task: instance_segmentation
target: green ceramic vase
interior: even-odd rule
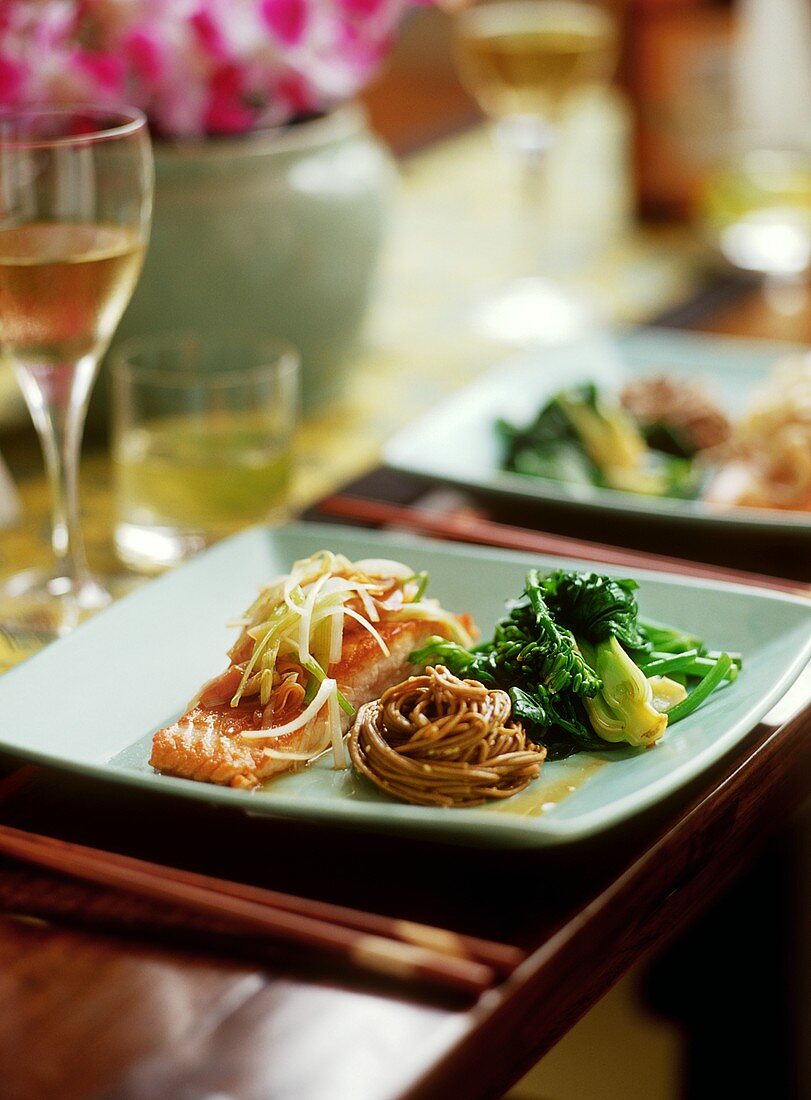
[[[156,145],[156,189],[153,227],[145,267],[116,339],[162,332],[232,330],[281,336],[296,345],[302,354],[304,403],[312,408],[336,393],[357,339],[376,269],[395,172],[390,154],[368,130],[363,112],[350,104],[324,117],[281,130],[260,132],[238,138]]]

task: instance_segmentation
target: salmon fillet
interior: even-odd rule
[[[259,729],[263,712],[254,699],[234,709],[227,704],[209,707],[198,704],[191,707],[178,721],[154,733],[150,765],[161,773],[194,780],[249,789],[274,775],[301,767],[301,762],[280,760],[263,754],[266,747],[289,752],[308,752],[314,749],[321,735],[318,721],[284,736],[261,740],[243,738],[241,732]],[[409,654],[432,635],[447,635],[447,627],[441,623],[422,620],[377,623],[377,628],[391,652],[386,658],[370,633],[362,629],[346,631],[340,662],[329,669],[330,675],[355,709],[381,695],[388,687],[398,684],[418,670],[408,660]],[[353,719],[342,712],[342,726],[345,732]]]

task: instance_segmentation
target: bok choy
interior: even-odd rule
[[[739,655],[709,650],[700,639],[675,629],[640,620],[633,579],[615,579],[598,573],[557,570],[546,575],[530,569],[520,598],[510,602],[491,639],[472,648],[435,636],[411,656],[414,664],[444,664],[456,675],[508,691],[514,714],[535,741],[546,746],[550,758],[562,758],[578,751],[603,749],[621,745],[643,748],[657,743],[668,726],[692,713],[717,687],[736,678],[741,663]]]

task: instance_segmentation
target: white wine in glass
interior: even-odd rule
[[[546,165],[548,150],[554,143],[561,110],[573,94],[588,86],[609,81],[616,63],[617,37],[615,21],[600,5],[573,0],[486,0],[462,12],[456,20],[455,53],[461,81],[495,125],[496,140],[513,154],[520,167],[523,185],[518,230],[522,250],[532,248],[535,269],[530,277],[517,279],[481,306],[479,323],[488,334],[515,343],[553,340],[589,319],[581,303],[559,286],[537,273],[551,264]]]
[[[0,111],[0,348],[15,370],[41,440],[52,497],[52,542],[56,568],[49,572],[29,570],[4,581],[3,617],[58,636],[75,626],[84,615],[107,604],[112,597],[104,581],[88,571],[80,527],[77,493],[79,451],[89,397],[99,364],[134,289],[142,265],[151,220],[153,169],[146,119],[135,109],[69,108]]]
[[[144,244],[133,230],[112,225],[72,223],[54,221],[0,230],[0,327],[4,348],[18,366],[28,366],[35,371],[70,364],[86,355],[93,354],[102,342],[108,342],[135,286],[143,260]]]
[[[615,64],[616,36],[613,21],[600,8],[573,0],[504,0],[473,8],[460,18],[456,43],[460,73],[467,87],[490,117],[498,119],[519,115],[541,118],[553,117],[569,95],[585,85],[610,79]]]

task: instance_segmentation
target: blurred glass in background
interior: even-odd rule
[[[512,156],[520,171],[514,196],[507,194],[498,199],[517,210],[515,227],[517,254],[525,257],[521,276],[483,301],[474,318],[487,335],[520,343],[564,339],[590,321],[587,303],[551,280],[583,259],[583,237],[574,230],[577,223],[555,199],[557,195],[576,194],[580,188],[553,186],[560,178],[549,158],[562,151],[567,109],[579,94],[598,88],[603,91],[615,70],[618,46],[616,22],[602,5],[575,0],[485,0],[458,15],[455,30],[455,54],[461,80],[493,123],[494,140]],[[557,155],[558,167],[567,162]]]
[[[804,286],[811,270],[811,7],[806,0],[739,0],[738,21],[730,79],[733,132],[725,143],[728,151],[706,176],[700,212],[714,244],[732,266],[764,275],[766,294],[777,311],[792,312],[802,308],[805,298]]]
[[[709,174],[705,185],[703,216],[712,239],[727,260],[739,268],[764,274],[772,284],[790,283],[806,274],[811,266],[811,154],[806,151],[763,147],[762,143],[755,141],[752,146],[733,153]]]

